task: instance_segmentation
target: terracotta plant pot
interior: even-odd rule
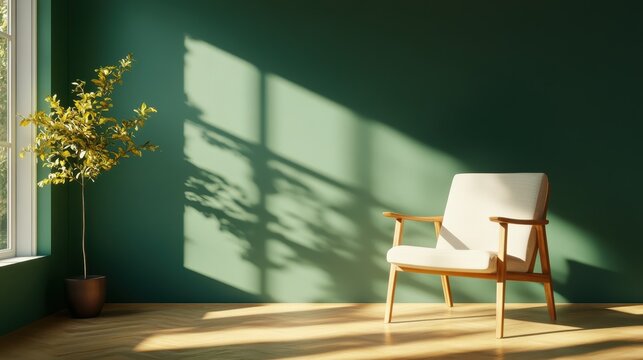
[[[69,278],[65,279],[67,300],[69,311],[71,316],[77,318],[89,318],[99,316],[105,301],[106,280],[105,276],[95,275],[90,275],[86,279],[81,276]]]

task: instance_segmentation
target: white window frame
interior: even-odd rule
[[[35,136],[35,130],[34,126],[26,127],[19,127],[20,117],[33,113],[36,109],[36,75],[37,71],[36,62],[36,0],[7,0],[9,7],[9,22],[8,35],[1,35],[9,40],[8,89],[8,147],[9,151],[8,162],[8,227],[7,236],[9,245],[7,250],[0,251],[0,260],[12,257],[26,257],[36,255],[36,159],[32,153],[25,153],[24,158],[19,160],[18,152],[32,142]]]

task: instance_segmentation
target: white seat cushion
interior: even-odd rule
[[[387,261],[398,266],[404,266],[416,268],[434,270],[485,273],[494,273],[496,270],[496,254],[492,252],[481,250],[465,250],[437,249],[425,247],[403,245],[391,248],[387,253]]]

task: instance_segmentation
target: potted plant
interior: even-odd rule
[[[91,80],[93,91],[86,89],[86,82],[78,80],[72,83],[73,106],[63,107],[55,94],[45,99],[51,108],[51,112],[47,113],[39,111],[21,120],[20,125],[25,126],[32,124],[38,128],[34,143],[22,150],[33,152],[43,166],[50,169],[48,176],[38,182],[38,186],[61,184],[75,182],[80,183],[82,211],[82,243],[83,275],[66,279],[66,292],[71,315],[75,317],[94,317],[100,314],[105,299],[105,276],[88,275],[85,234],[85,187],[89,181],[93,182],[101,174],[114,168],[120,160],[134,155],[140,157],[144,150],[155,151],[158,147],[148,142],[139,144],[134,141],[135,133],[144,126],[145,122],[156,109],[143,103],[134,111],[135,115],[130,119],[118,119],[109,115],[113,105],[111,96],[116,84],[121,84],[123,74],[131,69],[133,60],[131,53],[114,66],[105,66],[95,70],[97,78]]]

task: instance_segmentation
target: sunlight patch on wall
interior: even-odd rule
[[[184,121],[185,155],[187,176],[185,184],[184,236],[184,267],[250,293],[258,293],[259,271],[254,264],[243,259],[248,252],[249,242],[242,240],[245,234],[257,221],[256,215],[247,210],[258,202],[258,188],[253,180],[254,170],[247,156],[247,144],[258,139],[258,70],[250,64],[202,41],[185,37],[185,91],[188,105],[194,108],[194,117]]]
[[[330,301],[339,299],[332,291],[342,279],[348,267],[353,265],[356,254],[371,247],[361,239],[366,224],[361,225],[351,216],[357,211],[366,211],[372,204],[366,198],[360,199],[360,192],[368,191],[361,179],[360,169],[369,159],[360,156],[369,149],[360,149],[361,143],[359,130],[366,122],[347,108],[275,75],[266,76],[267,122],[267,149],[276,156],[268,163],[277,175],[274,180],[275,191],[267,196],[266,208],[276,219],[269,227],[276,237],[268,243],[268,255],[273,263],[281,265],[269,272],[269,290],[272,298],[296,301]],[[362,284],[355,284],[354,289],[358,292],[371,292]]]
[[[270,74],[266,79],[267,119],[267,147],[277,158],[269,164],[280,176],[275,179],[275,191],[268,196],[266,204],[268,211],[277,219],[271,227],[281,240],[269,242],[269,255],[273,262],[282,265],[269,273],[269,289],[273,298],[296,299],[292,301],[360,301],[366,298],[363,294],[378,296],[379,290],[386,282],[386,277],[372,277],[376,273],[385,273],[387,266],[384,255],[390,244],[390,223],[380,215],[383,210],[416,210],[422,213],[443,208],[451,175],[463,168],[457,161],[414,140],[385,125],[364,117],[343,106],[276,75]],[[410,225],[409,238],[432,236],[433,229],[429,227],[417,228]],[[318,275],[313,277],[309,272],[314,269]]]
[[[312,171],[347,185],[358,186],[357,179],[358,159],[354,155],[359,145],[360,134],[356,132],[361,120],[349,109],[278,76],[270,74],[267,77],[267,112],[269,128],[267,140],[268,149],[290,161],[304,165]]]
[[[257,86],[259,72],[256,67],[240,58],[219,49],[203,41],[194,39],[188,36],[184,43],[186,49],[184,77],[188,105],[194,108],[200,120],[247,141],[258,141],[258,129],[259,109],[257,105],[259,93]]]
[[[216,219],[208,218],[198,211],[190,207],[186,207],[184,214],[185,223],[184,246],[184,264],[186,268],[249,293],[256,294],[259,287],[259,276],[258,269],[249,262],[241,260],[247,250],[242,242],[237,241],[236,237],[220,230],[220,225]]]
[[[185,143],[184,152],[188,166],[188,178],[186,182],[185,196],[186,204],[184,212],[184,267],[218,280],[253,294],[257,290],[258,272],[257,267],[246,261],[241,261],[247,250],[248,244],[238,240],[239,234],[244,232],[246,228],[257,222],[257,218],[246,210],[257,202],[257,187],[252,181],[253,171],[250,163],[233,151],[212,145],[208,139],[219,138],[217,134],[203,129],[192,122],[186,120],[184,124]]]
[[[268,243],[267,252],[271,262],[279,265],[269,272],[269,292],[272,298],[285,301],[323,301],[338,300],[331,289],[338,283],[342,281],[343,271],[354,264],[356,254],[363,250],[364,245],[361,241],[359,224],[350,217],[350,209],[355,207],[356,197],[352,191],[328,182],[312,174],[307,173],[295,167],[274,160],[270,162],[272,168],[278,170],[281,176],[275,179],[275,192],[267,197],[266,208],[275,220],[269,224],[269,229],[273,236]]]

